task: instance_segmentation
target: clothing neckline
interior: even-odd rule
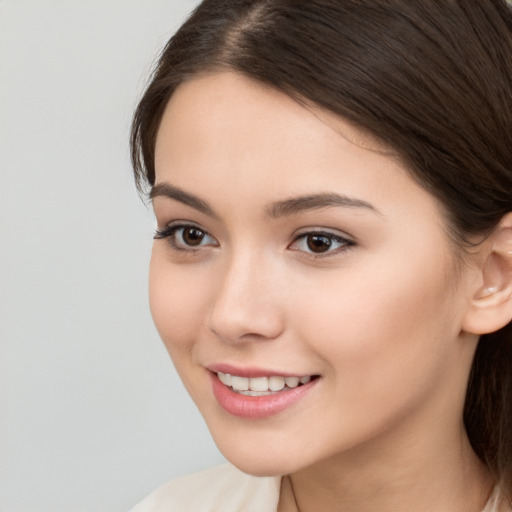
[[[483,509],[482,512],[499,512],[502,504],[502,495],[499,483],[493,489],[488,499],[488,500]]]

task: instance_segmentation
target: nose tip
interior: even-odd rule
[[[281,334],[283,327],[282,307],[279,298],[279,283],[271,277],[270,273],[264,273],[260,268],[257,272],[254,267],[249,268],[245,267],[243,271],[231,271],[221,280],[216,296],[213,302],[208,320],[208,327],[213,334],[221,340],[227,343],[235,343],[251,341],[275,340]]]
[[[231,311],[229,314],[223,315],[217,314],[210,316],[209,329],[217,338],[226,343],[236,343],[254,341],[262,341],[276,339],[279,335],[281,330],[275,321],[267,316],[257,315],[244,316],[240,315],[235,311]]]

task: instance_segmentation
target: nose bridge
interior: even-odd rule
[[[259,252],[254,252],[247,247],[234,251],[223,263],[223,267],[219,274],[216,295],[212,303],[209,319],[209,327],[218,337],[227,342],[235,342],[252,339],[273,339],[280,335],[283,327],[282,309],[279,299],[279,284],[276,278],[272,258]]]

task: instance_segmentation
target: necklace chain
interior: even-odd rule
[[[292,492],[293,500],[296,510],[296,512],[301,512],[298,505],[296,496],[292,481],[291,476],[287,475],[289,476],[287,477],[290,484],[290,487]]]

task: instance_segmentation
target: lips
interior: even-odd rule
[[[227,412],[235,416],[248,419],[262,419],[279,413],[293,406],[309,393],[310,389],[315,386],[318,380],[318,376],[309,375],[305,376],[281,375],[274,375],[262,376],[260,370],[257,377],[245,376],[218,371],[210,372],[210,376],[214,395],[221,407]]]

